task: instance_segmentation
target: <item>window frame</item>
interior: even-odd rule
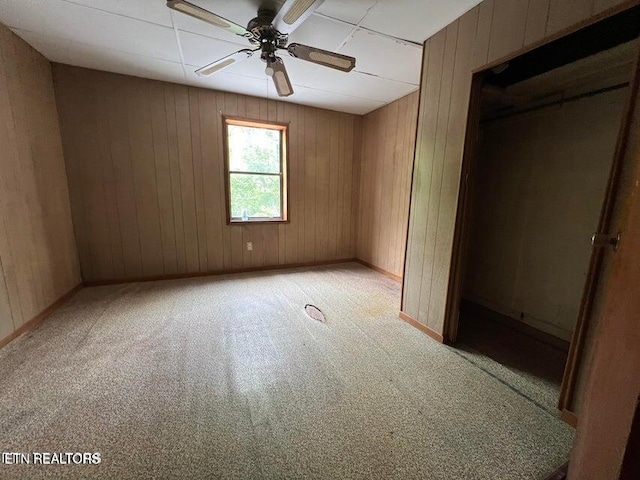
[[[289,223],[288,200],[288,192],[289,188],[288,179],[288,154],[289,150],[288,145],[288,133],[289,123],[259,120],[250,119],[238,117],[222,115],[224,162],[226,209],[227,225],[270,224]],[[228,129],[229,125],[274,130],[280,131],[280,190],[281,216],[276,218],[264,217],[255,217],[244,220],[240,217],[232,217],[230,182],[231,174],[235,173],[258,174],[265,174],[260,172],[236,172],[230,170],[229,146],[228,137],[229,134]],[[270,176],[275,176],[278,174],[266,174]]]

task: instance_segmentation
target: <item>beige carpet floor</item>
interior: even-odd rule
[[[452,349],[438,343],[398,319],[399,284],[356,263],[338,266],[102,287],[84,289],[36,330],[0,350],[0,444],[5,452],[101,452],[102,462],[96,466],[66,466],[0,465],[0,478],[217,478],[278,479],[285,478],[344,479],[540,479],[566,460],[574,432],[554,415]],[[311,302],[325,312],[326,324],[307,318],[303,308]]]

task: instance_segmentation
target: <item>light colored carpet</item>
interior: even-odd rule
[[[336,266],[84,289],[33,333],[16,340],[0,351],[0,443],[4,452],[101,452],[103,461],[99,466],[48,466],[0,465],[1,478],[267,478],[492,479],[539,479],[566,460],[572,439],[572,430],[554,416],[451,349],[436,342],[398,319],[399,284],[355,263]],[[326,324],[310,319],[303,310],[306,303],[317,305],[326,315]]]

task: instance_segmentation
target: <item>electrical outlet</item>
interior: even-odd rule
[[[247,250],[247,251],[251,251],[253,250],[253,246],[252,242],[246,242]]]

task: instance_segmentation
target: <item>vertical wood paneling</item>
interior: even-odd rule
[[[340,170],[339,169],[339,164],[341,157],[339,154],[341,146],[339,141],[329,143],[328,185],[327,194],[328,192],[329,207],[327,214],[327,223],[331,223],[333,219],[338,219],[338,191],[338,186]],[[337,259],[337,245],[338,233],[341,228],[341,222],[338,222],[332,235],[329,235],[327,239],[327,258],[332,259]],[[340,139],[340,115],[335,115],[330,119],[329,126],[329,133],[328,138]]]
[[[362,142],[362,121],[360,117],[343,114],[343,118],[345,118],[345,137],[343,158],[347,159],[350,151],[353,157],[353,162],[344,162],[344,168],[345,180],[342,187],[346,190],[345,200],[345,204],[343,208],[343,227],[347,239],[345,247],[347,249],[346,256],[351,257],[356,257],[357,233],[357,222],[355,218],[348,216],[349,212],[358,212],[359,208],[359,189],[356,187],[360,185],[360,167],[362,160],[361,148]],[[349,196],[349,189],[351,186],[351,193]]]
[[[622,3],[620,0],[595,0],[594,5],[593,14],[597,14],[602,12],[610,8],[613,8],[617,6]]]
[[[322,258],[328,258],[328,214],[330,205],[329,190],[329,163],[330,141],[326,141],[330,136],[330,123],[328,111],[324,110],[319,110],[317,115],[316,138],[316,155],[315,180],[316,217],[315,234],[315,259]]]
[[[488,57],[489,63],[523,47],[527,18],[527,12],[529,0],[495,0],[493,12],[493,16]]]
[[[440,193],[439,209],[437,215],[436,238],[434,258],[450,258],[452,244],[448,239],[453,238],[455,219],[449,212],[456,212],[459,189],[459,181],[461,165],[460,158],[462,158],[472,77],[470,72],[473,61],[473,57],[478,18],[478,9],[474,9],[460,19],[457,42],[446,142]],[[446,288],[443,294],[437,294],[429,303],[429,317],[433,326],[439,323],[444,316],[446,297]],[[432,277],[432,284],[441,285],[448,281],[449,267],[441,262],[434,262]]]
[[[182,199],[182,213],[185,244],[186,266],[186,272],[199,272],[199,260],[195,196],[194,189],[194,174],[192,158],[191,126],[190,121],[188,87],[175,86],[175,101],[179,163],[180,188]],[[120,82],[123,90],[127,88],[127,79],[122,78]],[[67,105],[60,104],[58,109],[64,109]],[[69,142],[76,140],[71,135]],[[137,139],[130,139],[132,143]],[[69,186],[73,190],[74,186]]]
[[[298,159],[297,176],[295,179],[291,178],[289,179],[297,183],[297,196],[295,200],[291,200],[297,205],[297,220],[290,219],[297,227],[298,238],[297,249],[297,263],[301,263],[305,261],[305,256],[306,220],[306,206],[309,191],[306,188],[306,168],[307,160],[306,137],[306,108],[298,105],[297,110],[297,123],[298,127],[297,140],[295,148],[298,152],[297,159]],[[289,173],[292,174],[292,164],[290,160],[289,167]],[[294,141],[292,136],[291,142]]]
[[[0,25],[0,146],[0,265],[0,340],[8,336],[68,292],[80,282],[80,272],[71,219],[70,202],[50,65],[48,61],[7,29]],[[105,240],[105,264],[112,265],[112,244],[108,234]],[[96,185],[96,208],[104,199],[104,187]],[[113,220],[113,216],[102,219],[108,226]],[[104,118],[97,119],[95,124],[104,122]],[[72,175],[85,172],[75,170]],[[87,258],[92,253],[86,248]]]
[[[127,91],[129,134],[135,194],[138,216],[138,226],[140,233],[142,268],[143,275],[159,275],[164,273],[163,263],[157,260],[163,258],[156,176],[150,108],[150,93],[146,85],[136,84],[133,88]],[[102,247],[93,242],[91,243],[100,249],[95,251],[94,258],[100,259],[103,255]],[[93,217],[92,223],[96,224],[96,230],[101,224],[101,217]],[[97,276],[102,276],[100,272],[93,272]],[[93,189],[88,189],[89,195]],[[102,132],[95,132],[97,136]],[[90,200],[89,205],[94,205]]]
[[[397,276],[401,276],[403,268],[409,198],[409,183],[414,152],[418,91],[366,115],[363,119],[361,146],[363,155],[360,167],[357,249],[358,258]]]
[[[452,91],[454,69],[456,57],[456,50],[460,20],[450,25],[445,31],[446,35],[443,61],[441,69],[441,83],[432,162],[431,187],[429,202],[429,209],[426,221],[425,246],[423,255],[422,276],[422,286],[418,308],[418,317],[423,318],[428,318],[432,291],[431,286],[434,280],[434,273],[436,265],[434,261],[436,253],[438,225],[443,179],[445,155],[447,144],[447,137],[452,96],[456,93]]]
[[[402,275],[404,265],[407,235],[409,208],[411,181],[413,166],[413,160],[415,149],[418,105],[419,95],[416,91],[414,95],[407,97],[407,106],[404,112],[404,127],[401,131],[404,136],[403,150],[409,159],[404,166],[404,171],[401,175],[401,185],[398,191],[399,210],[401,214],[397,219],[395,251],[395,261],[398,268],[398,275]],[[402,192],[406,192],[403,196]]]
[[[471,83],[471,72],[486,66],[489,62],[515,53],[521,48],[583,21],[605,9],[621,4],[621,0],[486,0],[425,42],[417,137],[403,293],[403,311],[437,331],[442,333],[451,259],[452,243]],[[363,167],[363,185],[368,171]]]
[[[315,225],[316,227],[316,168],[317,164],[316,147],[317,129],[316,131],[317,110],[309,108],[305,108],[305,137],[304,141],[306,154],[305,159],[304,188],[306,192],[305,199],[305,210],[304,214],[305,218],[304,241],[302,246],[303,252],[303,262],[310,262],[315,260],[316,236]]]
[[[436,131],[439,105],[440,87],[442,82],[445,45],[447,30],[442,30],[434,36],[425,44],[421,92],[421,103],[419,111],[416,150],[414,168],[408,240],[403,290],[403,308],[406,313],[417,319],[418,315],[425,244],[427,219],[429,211],[429,200],[432,181],[432,176]]]
[[[112,261],[111,268],[114,275],[124,275],[124,271],[123,248],[118,209],[107,209],[107,216],[108,224],[107,226],[111,248],[111,253]],[[111,145],[108,136],[101,135],[97,147],[100,151],[106,157],[103,163],[103,181],[105,200],[107,204],[117,203],[118,199],[117,194],[115,176],[116,173],[111,152]],[[99,129],[108,131],[110,129],[109,108],[106,104],[108,93],[106,89],[98,99],[99,106],[98,125]]]
[[[356,218],[353,197],[359,177],[353,175],[360,144],[356,147],[357,119],[351,115],[275,101],[181,86],[65,66],[55,65],[58,104],[63,126],[78,243],[83,246],[82,265],[86,281],[92,281],[169,274],[204,272],[238,268],[353,258],[355,251]],[[226,225],[221,115],[236,116],[289,123],[289,224]],[[253,251],[247,251],[246,242],[253,242]]]
[[[493,20],[495,4],[495,0],[484,0],[478,7],[478,20],[476,32],[476,39],[474,45],[472,70],[487,64],[488,60],[489,43],[491,42]]]
[[[177,265],[176,232],[173,213],[173,204],[169,156],[167,118],[164,94],[164,86],[160,84],[153,84],[150,90],[152,132],[153,140],[158,203],[164,271],[165,274],[177,274]]]
[[[549,12],[550,0],[529,0],[527,12],[524,44],[527,45],[531,44],[544,38],[548,19]]]
[[[207,270],[214,271],[224,269],[224,255],[222,230],[221,226],[225,218],[224,205],[219,194],[219,186],[224,181],[222,173],[214,162],[203,161],[202,170],[204,203],[207,207],[205,211],[205,223],[207,254]],[[200,114],[200,132],[202,159],[218,158],[217,145],[218,138],[216,129],[218,125],[216,121],[218,115],[216,96],[215,92],[200,90],[199,94]]]
[[[204,207],[204,198],[202,147],[202,142],[200,130],[200,108],[201,106],[198,89],[189,88],[188,96],[189,98],[189,109],[191,129],[192,161],[194,191],[195,197],[196,221],[199,267],[199,271],[206,271],[208,264],[206,241],[206,223]]]
[[[116,213],[119,223],[119,230],[122,249],[122,272],[118,267],[117,272],[126,276],[142,276],[142,269],[140,243],[137,220],[138,216],[135,196],[128,126],[122,119],[123,112],[126,112],[126,98],[119,93],[119,82],[104,83],[106,112],[108,120],[108,127],[104,132],[108,132],[109,148],[114,175],[114,187],[116,194]],[[71,150],[78,156],[77,144],[66,144],[65,151],[68,172],[74,170],[79,161],[70,155]],[[74,226],[78,225],[78,217],[82,218],[85,210],[81,208],[82,202],[82,192],[72,192],[71,196],[73,202],[74,196],[78,198],[73,209],[74,217]],[[88,243],[84,235],[77,234],[76,238],[79,246]],[[67,123],[64,116],[60,119],[63,126]],[[74,114],[78,113],[66,111],[60,114]],[[69,181],[73,184],[73,177],[69,176]],[[184,246],[182,251],[184,259]]]
[[[546,35],[551,35],[557,32],[589,18],[593,13],[595,0],[550,0],[550,4],[546,30]]]
[[[10,299],[6,281],[4,268],[2,264],[2,259],[0,256],[0,338],[5,338],[15,331],[16,327],[12,312]],[[0,235],[4,235],[5,232],[0,232]]]

